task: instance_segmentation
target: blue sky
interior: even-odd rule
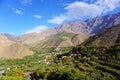
[[[52,27],[56,26],[65,22],[67,22],[77,20],[82,20],[86,19],[90,17],[94,17],[104,15],[113,13],[120,12],[120,0],[0,0],[0,32],[3,33],[9,33],[18,35],[26,33],[36,32],[40,32]]]

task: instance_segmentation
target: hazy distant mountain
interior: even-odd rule
[[[15,38],[16,36],[12,34],[6,33],[1,34],[9,38]]]
[[[13,59],[18,58],[22,58],[26,56],[31,55],[34,53],[28,49],[28,48],[17,43],[8,39],[8,38],[1,34],[0,35],[0,59],[10,59],[8,58]]]
[[[5,36],[10,40],[17,41],[18,40],[16,35],[11,34],[7,33],[3,33],[1,34]]]
[[[104,46],[108,47],[113,46],[119,44],[120,44],[120,24],[115,26],[114,26],[110,28],[106,29],[94,36],[88,39],[85,43],[87,45],[100,46]]]
[[[91,18],[87,20],[83,21],[79,21],[64,23],[60,25],[57,26],[57,27],[50,29],[47,30],[41,33],[31,33],[25,34],[20,36],[19,39],[22,43],[27,45],[30,46],[36,44],[40,42],[44,44],[44,43],[46,40],[46,39],[50,40],[47,38],[50,38],[57,34],[58,34],[64,31],[65,33],[65,31],[70,32],[77,34],[83,35],[85,36],[84,37],[88,37],[92,35],[96,34],[100,32],[106,28],[108,28],[120,23],[120,13],[115,13],[117,14],[112,14],[101,17]],[[81,38],[83,38],[83,36],[79,38],[83,39]],[[56,39],[53,40],[54,43],[54,40],[58,40]],[[54,38],[56,38],[55,36]]]

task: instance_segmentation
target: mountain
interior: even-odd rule
[[[117,14],[112,14],[101,17],[98,17],[91,19],[86,20],[88,27],[89,25],[89,30],[90,34],[96,34],[100,32],[106,28],[109,28],[120,23],[120,13],[115,13]]]
[[[11,59],[22,58],[26,56],[31,55],[34,53],[31,51],[26,47],[22,45],[20,45],[20,44],[8,39],[7,37],[1,34],[0,35],[0,59]]]
[[[104,29],[107,28],[111,27],[120,23],[120,13],[115,13],[117,14],[112,14],[100,17],[92,18],[90,18],[84,21],[78,21],[72,22],[64,23],[56,27],[52,30],[50,31],[53,31],[55,33],[56,32],[60,32],[66,30],[67,30],[77,33],[81,33],[86,35],[90,35],[98,33]]]
[[[10,39],[13,38],[17,37],[16,36],[12,34],[6,33],[1,34],[3,35]]]
[[[8,39],[14,41],[18,41],[17,36],[12,34],[6,33],[2,33],[2,35],[6,36]]]
[[[40,33],[30,33],[28,34],[21,35],[18,37],[18,41],[19,39],[21,43],[25,45],[29,45],[29,46],[34,43],[39,41],[42,40],[42,36],[41,38]]]
[[[52,37],[57,38],[53,36],[55,36],[55,35],[60,33],[64,31],[65,32],[71,32],[79,35],[83,35],[87,38],[98,33],[107,28],[109,28],[120,23],[120,13],[115,13],[117,14],[112,14],[100,17],[92,18],[89,19],[84,21],[80,21],[70,22],[64,23],[60,25],[59,25],[56,27],[52,28],[40,33],[32,33],[24,34],[18,37],[20,38],[18,38],[21,42],[22,43],[28,46],[32,47],[34,47],[30,45],[35,45],[36,43],[36,45],[40,44],[40,41],[43,45],[45,42],[47,38],[49,40],[46,42],[50,41],[49,39]],[[83,36],[79,38],[83,39],[81,40],[86,40],[81,38],[84,38],[83,37]],[[55,40],[51,40],[54,42],[56,41],[53,41],[58,39],[53,39]],[[73,42],[75,42],[74,40]],[[81,44],[80,42],[79,44]],[[50,44],[49,45],[50,47]],[[52,44],[51,45],[52,47]]]
[[[64,47],[75,46],[82,43],[87,37],[86,37],[83,35],[78,34],[70,32],[64,31],[62,32],[60,32],[54,35],[47,38],[45,39],[47,40],[41,41],[35,45],[35,47],[40,48],[53,47]]]
[[[108,28],[99,33],[94,36],[89,38],[84,44],[87,45],[91,45],[101,47],[99,46],[104,46],[109,47],[120,44],[120,24],[117,25],[110,28]]]

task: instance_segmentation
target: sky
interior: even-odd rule
[[[0,33],[6,33],[18,35],[35,32],[41,32],[49,28],[51,28],[63,23],[66,22],[74,21],[79,20],[85,20],[92,17],[101,16],[115,13],[120,12],[120,0],[0,0]]]

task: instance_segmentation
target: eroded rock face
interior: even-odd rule
[[[26,47],[15,42],[10,40],[6,37],[4,35],[0,34],[0,59],[11,59],[22,58],[26,56],[34,54],[33,53],[32,51],[31,51]]]

